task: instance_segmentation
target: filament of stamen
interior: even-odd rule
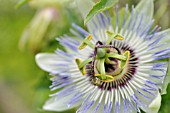
[[[88,58],[90,59],[87,59],[80,63],[79,66],[80,70],[82,68],[88,63],[92,61],[92,58]]]
[[[114,39],[120,40],[124,40],[124,37],[117,33],[109,32],[111,31],[106,31],[107,35],[108,33],[109,38],[106,43],[106,44],[110,44],[110,42]]]
[[[80,50],[84,49],[87,45],[93,49],[94,49],[94,44],[91,42],[90,42],[92,39],[92,35],[88,35],[83,41],[78,48]]]
[[[85,65],[92,61],[92,58],[90,58],[82,62],[79,58],[76,58],[75,61],[81,73],[84,75],[86,74]]]

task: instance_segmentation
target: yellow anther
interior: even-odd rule
[[[111,75],[104,75],[108,78],[113,79],[115,78]]]
[[[86,68],[84,66],[82,74],[85,75],[86,75]]]
[[[123,60],[122,59],[119,65],[119,68],[124,68],[127,64],[128,60],[129,62],[130,56],[130,51],[124,51],[126,52],[122,55],[126,57],[126,59],[125,61]]]
[[[112,79],[113,81],[114,77],[111,75],[103,75],[108,79]],[[95,74],[94,76],[99,77],[103,76],[100,74]]]
[[[125,40],[124,39],[123,37],[115,37],[115,39],[123,41],[121,40]]]
[[[85,75],[86,73],[86,67],[85,69],[86,64],[87,64],[92,61],[92,58],[87,59],[83,61],[78,58],[76,58],[75,61],[77,65],[77,66],[82,74]]]
[[[110,31],[106,31],[107,35],[108,33],[109,38],[106,43],[107,44],[109,44],[113,39],[120,40],[124,40],[124,37],[121,35],[117,33],[114,33]]]
[[[101,76],[101,74],[96,74],[93,76]]]
[[[93,45],[90,41],[92,40],[92,35],[88,35],[79,46],[78,49],[80,50],[84,49],[87,45],[91,47],[93,50],[94,48],[94,43]]]

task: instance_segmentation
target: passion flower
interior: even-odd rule
[[[119,18],[119,11],[116,9],[116,25],[114,28],[111,24],[111,18],[106,12],[97,14],[87,25],[89,31],[87,31],[75,24],[73,24],[73,29],[70,30],[74,36],[65,35],[56,39],[66,48],[66,52],[64,51],[58,50],[53,54],[41,53],[36,56],[36,60],[39,67],[50,73],[52,82],[51,90],[60,90],[55,93],[50,95],[52,96],[46,103],[43,108],[46,110],[61,111],[73,108],[78,107],[77,113],[124,113],[139,112],[142,110],[149,113],[154,112],[152,113],[158,112],[161,100],[160,92],[162,88],[166,74],[168,63],[166,60],[162,61],[161,59],[169,58],[170,52],[170,48],[165,40],[169,40],[166,31],[162,32],[159,32],[160,28],[158,26],[152,27],[154,21],[151,19],[153,14],[153,0],[148,0],[147,2],[141,1],[135,9],[132,5],[131,13],[129,16],[128,5],[126,7],[124,18]],[[80,11],[84,14],[84,9],[82,4],[82,11],[80,7]]]

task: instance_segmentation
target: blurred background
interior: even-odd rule
[[[16,4],[20,1],[16,0],[0,0],[0,113],[57,113],[55,112],[49,112],[42,110],[42,106],[50,93],[49,87],[50,83],[48,73],[45,72],[39,69],[35,63],[35,57],[36,53],[41,52],[52,52],[58,48],[63,49],[61,45],[54,39],[57,37],[65,33],[69,33],[69,28],[71,25],[71,23],[75,23],[79,25],[83,26],[83,21],[80,16],[75,7],[74,0],[34,0],[20,7],[16,8]],[[154,15],[155,19],[155,25],[158,24],[164,29],[170,28],[170,0],[155,0],[155,11]],[[170,86],[168,86],[168,95],[163,95],[162,105],[159,113],[170,113]],[[119,2],[120,6],[125,6],[126,3],[130,4],[137,4],[139,0],[120,0]],[[61,113],[75,113],[75,109]]]

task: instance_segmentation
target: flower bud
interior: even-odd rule
[[[39,10],[38,10],[36,14],[31,21],[28,26],[23,33],[20,41],[19,46],[20,49],[24,49],[27,44],[28,44],[28,48],[29,48],[31,52],[35,53],[39,51],[46,41],[42,41],[44,40],[48,40],[56,35],[56,34],[53,29],[54,29],[55,26],[54,26],[57,22],[59,20],[60,16],[57,9],[53,8],[47,8]]]

